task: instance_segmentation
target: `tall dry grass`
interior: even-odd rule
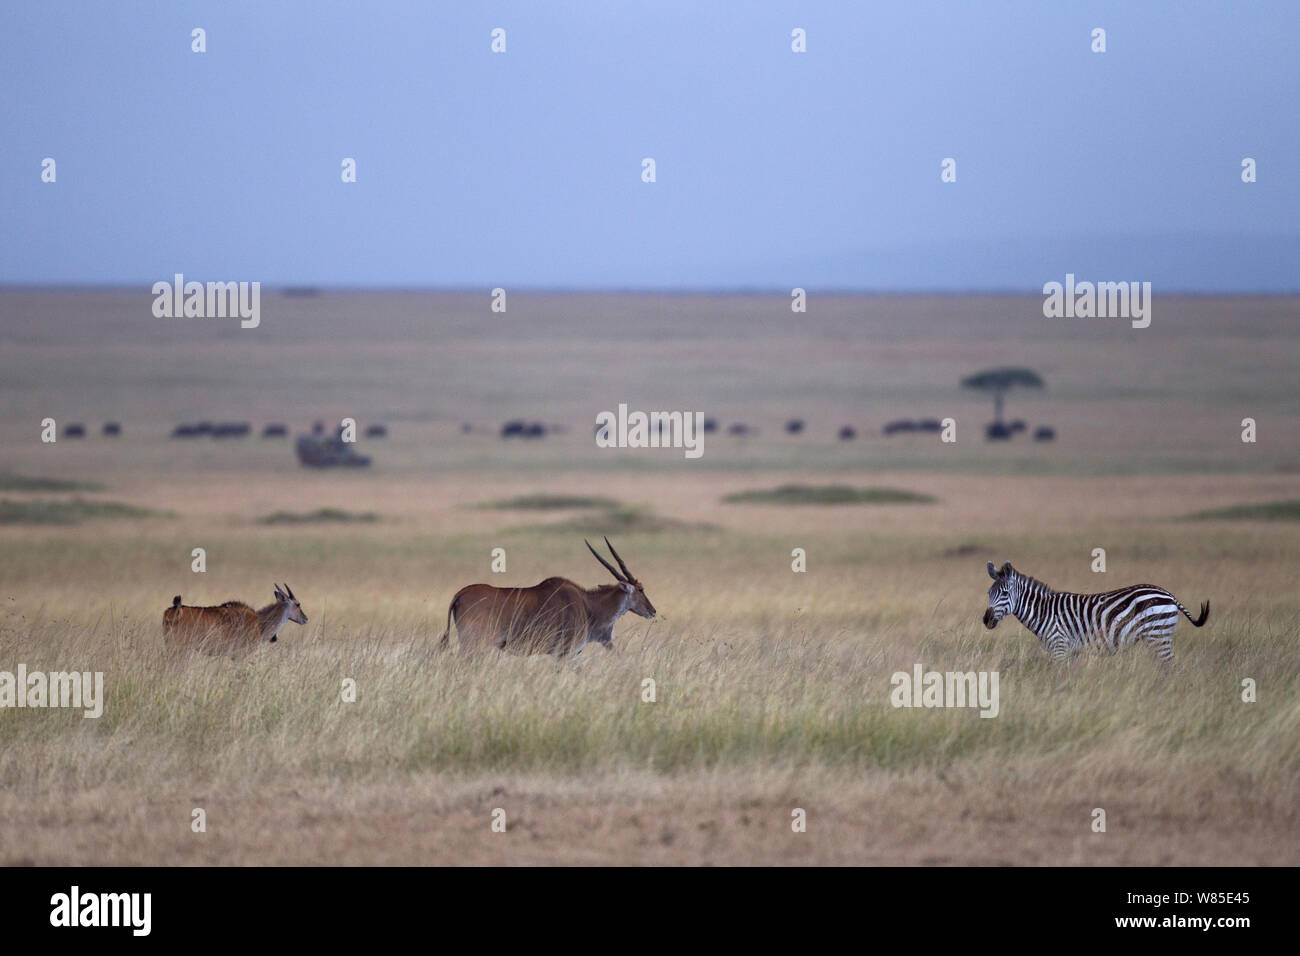
[[[73,820],[54,830],[35,827],[40,860],[189,860],[326,862],[329,853],[283,834],[246,839],[251,821],[278,819],[311,792],[341,841],[353,840],[347,819],[408,820],[361,852],[367,861],[455,862],[414,836],[416,808],[428,810],[421,825],[439,833],[461,812],[468,861],[512,861],[470,838],[493,805],[526,812],[554,860],[613,861],[634,851],[610,830],[604,849],[569,850],[606,811],[641,815],[627,833],[675,827],[673,813],[715,793],[710,811],[728,816],[746,806],[773,827],[767,839],[722,828],[704,844],[648,837],[656,861],[888,861],[1048,862],[1067,833],[1087,834],[1088,812],[1107,803],[1130,830],[1120,861],[1201,861],[1210,846],[1243,862],[1293,862],[1300,766],[1300,626],[1283,587],[1287,571],[1257,571],[1269,537],[1248,536],[1196,555],[1197,530],[1170,524],[1112,544],[1112,551],[1168,556],[1169,576],[1217,584],[1186,598],[1214,600],[1209,627],[1177,629],[1174,666],[1162,667],[1144,647],[1055,666],[1014,621],[985,632],[981,560],[943,556],[936,540],[821,536],[805,541],[817,562],[808,577],[791,574],[780,537],[731,533],[631,537],[618,544],[666,619],[620,621],[613,653],[591,645],[576,659],[437,651],[455,567],[476,562],[491,541],[366,532],[297,571],[293,584],[312,620],[245,660],[167,655],[161,647],[159,588],[138,584],[84,604],[47,585],[47,602],[12,602],[0,631],[0,657],[35,669],[104,671],[107,703],[99,720],[59,711],[0,711],[0,825],[15,842],[34,815],[66,813],[68,794],[104,794],[97,825]],[[892,708],[890,676],[919,662],[928,670],[998,671],[1001,713],[989,720],[973,710]],[[833,817],[839,838],[820,837],[814,857],[779,841],[774,821],[806,803]],[[245,838],[200,843],[186,828],[191,808],[227,803]],[[264,537],[247,557],[269,580],[304,551],[299,531]],[[118,541],[111,564],[96,558],[101,578],[173,562],[155,543]],[[520,531],[504,539],[517,563],[534,551],[562,564],[568,539]],[[865,843],[852,821],[869,806],[900,805],[884,842]],[[401,598],[416,548],[428,550],[424,570],[440,585],[418,601]],[[31,549],[50,574],[78,548],[72,539]],[[594,583],[604,572],[589,559],[573,575]],[[1184,830],[1166,843],[1150,843],[1150,827]],[[1241,680],[1259,684],[1259,703],[1242,703]],[[343,679],[356,681],[357,701],[342,701]],[[941,835],[960,822],[965,835],[955,842]],[[655,703],[643,701],[646,679],[654,680]]]

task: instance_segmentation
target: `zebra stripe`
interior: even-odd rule
[[[1059,661],[1090,646],[1115,653],[1141,640],[1152,646],[1161,662],[1172,661],[1171,639],[1180,612],[1199,628],[1208,619],[1209,601],[1204,602],[1198,619],[1168,591],[1151,585],[1136,585],[1102,593],[1088,594],[1055,591],[1043,582],[1015,570],[1008,561],[999,571],[989,562],[988,571],[994,582],[989,592],[989,605],[984,616],[984,624],[991,629],[1007,614],[1014,616],[1037,637],[1052,659]]]

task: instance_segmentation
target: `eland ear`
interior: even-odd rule
[[[617,584],[619,588],[626,593],[632,593],[634,589],[633,585],[625,581],[621,581]]]
[[[994,564],[990,560],[987,564],[987,568],[990,578],[996,580],[998,576]]]

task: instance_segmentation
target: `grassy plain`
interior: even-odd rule
[[[0,863],[999,863],[1298,864],[1300,840],[1300,525],[1291,506],[1192,515],[1296,499],[1300,459],[1298,303],[1290,299],[1159,299],[1151,328],[1043,320],[1037,298],[832,297],[795,317],[782,297],[511,295],[508,315],[490,313],[486,295],[381,294],[265,295],[260,330],[209,320],[153,320],[147,293],[0,291],[0,474],[10,520],[0,524],[0,670],[103,670],[107,702],[98,720],[59,710],[0,709]],[[576,661],[435,653],[450,596],[467,582],[526,585],[557,573],[592,586],[608,579],[581,542],[608,533],[662,614],[620,621],[613,653],[591,648]],[[1161,668],[1144,648],[1053,666],[1016,622],[983,629],[987,560],[1009,561],[1061,588],[1093,591],[1146,580],[1213,609],[1206,628],[1178,627],[1173,668]],[[262,602],[286,579],[311,619],[247,660],[165,658],[160,615],[177,592],[189,603]],[[201,418],[308,424],[347,416],[389,424],[390,438],[361,443],[374,468],[336,473],[299,470],[286,441],[169,441],[173,424]],[[699,461],[672,450],[594,449],[590,423],[618,406],[692,410],[758,427],[753,438],[708,435]],[[978,436],[991,404],[956,387],[961,375],[999,363],[1037,367],[1049,387],[1009,401],[1009,414],[1058,429],[1055,444],[988,445]],[[1001,713],[892,708],[890,676],[920,663],[926,670],[998,670]],[[724,499],[794,485],[896,490],[934,500],[830,503]],[[956,418],[959,441],[879,435],[882,423],[899,416]],[[535,442],[502,442],[493,429],[513,416],[564,424],[569,431]],[[86,440],[38,441],[44,417],[89,425]],[[1240,442],[1243,417],[1257,419],[1259,441]],[[807,419],[805,435],[784,435],[786,417]],[[489,572],[495,547],[506,549],[507,573]],[[807,810],[807,833],[791,832],[792,809]],[[1090,831],[1095,807],[1107,809],[1107,833]],[[792,549],[806,549],[807,573],[791,572]],[[1257,681],[1258,702],[1241,702],[1242,679]],[[122,439],[98,436],[108,419],[123,422]],[[207,833],[191,832],[193,808],[207,811]],[[206,549],[207,572],[190,571],[194,547]],[[1093,548],[1106,549],[1107,573],[1092,573]],[[507,811],[507,833],[490,831],[496,807]],[[343,679],[357,681],[357,702],[340,700]],[[846,423],[864,437],[836,441]]]

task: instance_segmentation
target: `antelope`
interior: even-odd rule
[[[479,649],[489,646],[521,654],[552,653],[560,657],[573,649],[575,656],[589,643],[596,643],[611,651],[614,624],[627,610],[649,620],[657,615],[639,580],[635,579],[606,536],[605,543],[621,569],[621,574],[584,539],[591,553],[614,576],[618,583],[601,585],[589,590],[567,579],[554,576],[528,588],[500,588],[480,583],[462,588],[452,600],[448,610],[447,627],[439,639],[440,648],[448,645],[452,623],[456,623],[461,649]]]
[[[167,647],[200,650],[213,655],[231,652],[238,654],[250,652],[260,641],[275,642],[285,622],[290,620],[303,626],[308,619],[289,586],[274,585],[274,602],[258,610],[240,601],[229,601],[217,606],[182,606],[180,594],[174,597],[172,606],[163,613],[164,643]]]

